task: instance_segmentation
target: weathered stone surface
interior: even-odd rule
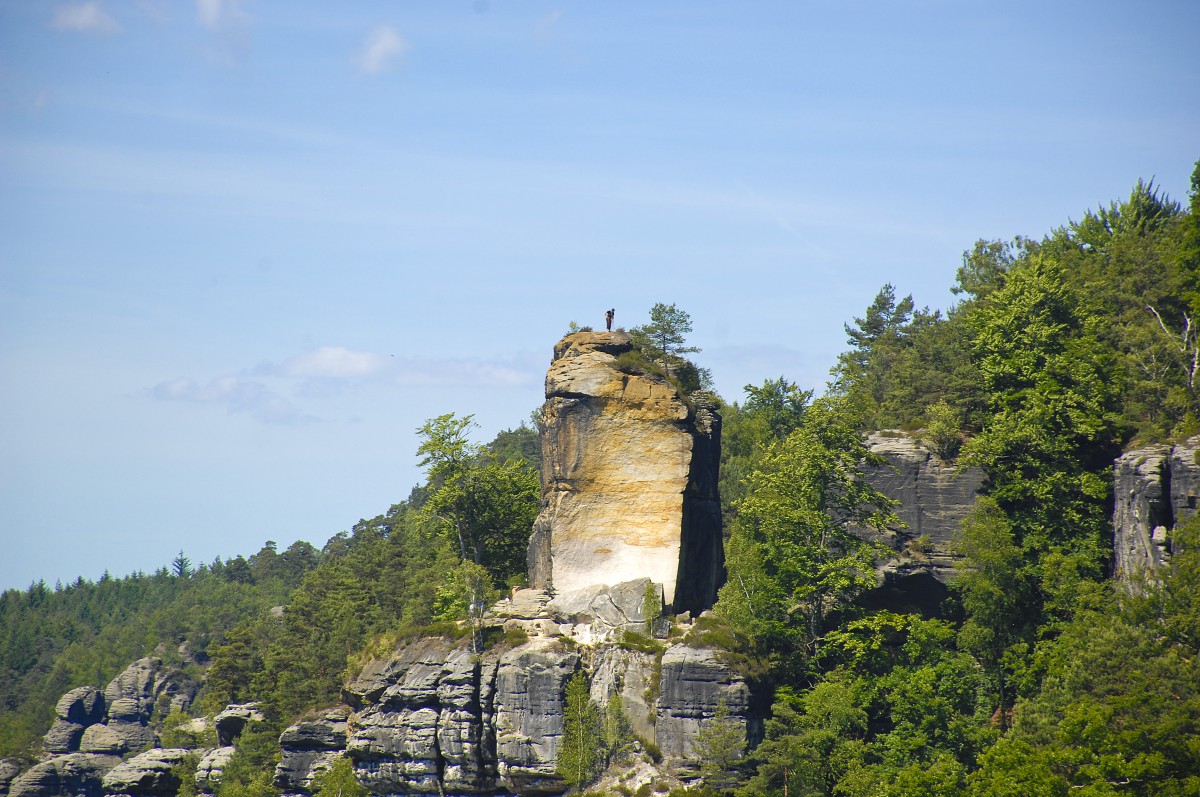
[[[1172,448],[1169,459],[1169,471],[1171,475],[1170,494],[1173,513],[1176,524],[1180,523],[1196,514],[1200,504],[1200,436],[1195,436],[1182,443],[1176,445]]]
[[[199,792],[211,794],[216,792],[220,785],[224,771],[233,757],[236,749],[232,746],[223,746],[208,751],[201,757],[197,765],[195,776],[196,787]]]
[[[100,797],[104,792],[102,780],[105,774],[121,762],[120,757],[78,753],[58,756],[34,766],[14,779],[9,786],[9,797],[56,797],[60,795],[81,795],[85,797]]]
[[[711,605],[723,574],[719,503],[716,488],[719,457],[720,418],[711,406],[693,412],[669,383],[659,377],[620,372],[614,356],[631,348],[631,338],[624,333],[580,332],[560,340],[546,378],[546,402],[541,411],[542,505],[530,540],[529,559],[532,586],[566,594],[598,584],[616,584],[644,577],[663,585],[666,600],[680,609],[701,609]]]
[[[123,739],[128,751],[135,752],[147,749],[156,743],[156,735],[153,724],[159,722],[174,708],[187,709],[198,688],[193,682],[174,669],[165,666],[158,657],[146,657],[134,662],[108,684],[103,694],[108,706],[108,728]]]
[[[887,466],[866,469],[863,474],[869,484],[900,504],[894,510],[906,527],[892,530],[884,537],[897,556],[883,565],[882,571],[888,579],[901,578],[919,573],[928,573],[944,584],[953,578],[957,558],[952,549],[952,538],[960,529],[962,520],[970,510],[983,484],[985,475],[978,466],[960,469],[955,465],[944,463],[918,440],[910,436],[896,433],[874,433],[867,438],[869,449],[887,459]]]
[[[419,640],[399,650],[390,669],[389,683],[374,703],[357,715],[354,731],[346,748],[355,761],[358,780],[377,793],[474,793],[495,790],[496,766],[491,721],[492,685],[495,679],[496,662],[493,656],[480,661],[463,643],[439,639]]]
[[[637,736],[651,742],[655,741],[656,706],[645,701],[654,675],[655,654],[628,649],[614,645],[606,645],[598,648],[595,654],[590,691],[590,700],[598,706],[606,708],[614,695],[619,696],[622,710]]]
[[[1165,533],[1174,525],[1170,493],[1169,446],[1151,446],[1131,451],[1118,458],[1114,464],[1114,572],[1120,580],[1133,580],[1152,575],[1170,556]]]
[[[218,743],[222,746],[231,746],[249,722],[262,722],[265,718],[256,702],[229,705],[215,716],[214,720],[218,736]]]
[[[750,691],[744,680],[718,659],[712,649],[700,649],[678,644],[670,647],[662,656],[660,690],[656,706],[656,742],[664,757],[679,760],[695,759],[697,755],[696,742],[701,725],[715,716],[722,700],[728,709],[730,719],[749,729]]]
[[[522,794],[558,793],[565,789],[565,783],[555,771],[564,722],[563,697],[567,680],[579,668],[579,654],[563,649],[558,642],[551,640],[534,640],[502,655],[496,676],[495,705],[496,744],[499,774],[504,788]]]
[[[28,763],[21,759],[13,758],[4,758],[0,760],[0,795],[7,795],[12,781],[16,778]]]
[[[175,794],[181,784],[180,777],[172,770],[192,752],[183,748],[154,748],[141,753],[111,769],[103,778],[104,790],[110,794],[145,795],[162,795]]]
[[[319,717],[290,726],[280,736],[282,755],[274,777],[275,786],[290,792],[308,792],[316,776],[327,769],[341,754],[348,742],[348,720],[351,710],[347,707],[338,707],[326,711]]]
[[[59,754],[79,751],[79,743],[85,729],[83,725],[66,721],[60,718],[56,718],[53,724],[43,738],[43,748],[46,752]]]
[[[663,601],[660,589],[648,578],[642,578],[609,587],[601,583],[556,597],[545,608],[557,622],[569,627],[569,635],[580,643],[590,644],[620,637],[624,631],[633,631],[645,634],[649,632],[649,620],[661,614]],[[655,596],[648,602],[648,594]]]
[[[1169,533],[1175,526],[1195,514],[1200,493],[1200,435],[1174,446],[1152,445],[1129,451],[1114,462],[1114,573],[1117,578],[1128,583],[1154,578],[1154,573],[1169,560],[1171,552]]]
[[[88,727],[83,733],[79,746],[80,752],[119,755],[124,754],[127,750],[126,740],[124,736],[106,725],[99,724]]]
[[[69,691],[62,696],[56,706],[56,713],[58,717],[66,721],[87,727],[103,720],[105,712],[105,703],[103,694],[95,686],[83,686]]]

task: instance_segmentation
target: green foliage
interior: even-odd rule
[[[177,709],[173,709],[163,721],[159,734],[161,746],[168,748],[174,747],[195,749],[210,748],[218,746],[218,740],[215,725],[212,721],[204,723],[204,729],[199,731],[192,729],[193,718],[188,712]]]
[[[56,591],[38,583],[25,591],[7,590],[0,598],[0,758],[38,750],[41,738],[54,720],[54,705],[66,690],[88,684],[103,687],[132,661],[160,649],[168,664],[185,665],[177,649],[184,644],[192,656],[209,655],[231,628],[250,619],[265,616],[271,606],[284,603],[316,560],[307,543],[298,543],[277,556],[274,568],[252,556],[253,563],[240,559],[249,579],[230,579],[227,574],[232,562],[217,561],[188,570],[188,576],[175,576],[166,566],[151,575],[139,572],[124,578],[104,577],[94,583],[81,578]]]
[[[949,405],[944,400],[929,408],[927,412],[927,421],[921,439],[941,460],[948,462],[953,461],[957,456],[962,446],[963,440],[961,431],[963,423],[959,411]]]
[[[201,757],[199,753],[194,753],[187,756],[178,764],[171,768],[171,776],[179,784],[174,797],[197,797],[198,791],[195,779],[199,761]],[[163,746],[170,746],[164,741]]]
[[[1200,574],[1200,549],[1184,548],[1160,584],[1143,600],[1127,597],[1079,614],[1058,636],[1039,645],[1037,657],[1045,671],[1037,691],[1016,704],[1013,729],[981,757],[981,768],[969,777],[972,795],[1058,794],[1088,794],[1179,795],[1200,793],[1200,639],[1171,631],[1194,626],[1200,601],[1195,587]],[[1182,533],[1200,542],[1196,521]]]
[[[238,738],[234,755],[224,770],[216,797],[278,797],[279,793],[272,785],[272,777],[279,760],[277,740],[282,729],[279,725],[269,722],[248,726]]]
[[[748,632],[800,650],[811,650],[819,638],[828,611],[848,603],[874,583],[874,558],[879,552],[877,546],[854,533],[854,527],[880,529],[896,519],[890,510],[892,502],[863,481],[859,469],[864,462],[876,461],[836,403],[819,402],[806,410],[802,424],[784,439],[774,443],[748,478],[746,496],[740,501],[727,555],[728,582],[720,591],[717,611]]]
[[[568,682],[565,693],[563,734],[557,757],[557,771],[571,788],[589,783],[599,774],[601,762],[599,746],[602,735],[600,712],[590,701],[587,677],[581,672],[577,672]]]
[[[1120,370],[1095,335],[1095,319],[1087,313],[1076,293],[1063,283],[1061,267],[1036,257],[1024,268],[1010,273],[1004,287],[991,294],[972,316],[973,348],[989,397],[990,417],[982,430],[964,449],[966,461],[983,467],[989,475],[988,491],[1011,520],[1016,539],[1025,551],[1036,555],[1055,550],[1077,557],[1097,575],[1104,556],[1104,540],[1110,533],[1108,506],[1111,462],[1120,449],[1118,409]]]
[[[744,724],[732,718],[727,702],[722,698],[718,702],[714,716],[700,726],[696,742],[696,753],[700,759],[700,774],[706,787],[721,792],[727,792],[738,786],[743,780],[742,769],[745,763],[746,731]]]
[[[650,323],[630,329],[636,347],[658,361],[669,376],[685,359],[683,355],[700,351],[697,347],[686,346],[686,335],[692,331],[692,324],[689,314],[672,304],[656,303],[650,310]]]
[[[611,764],[630,749],[634,740],[634,736],[631,724],[624,711],[620,694],[614,693],[610,698],[601,715],[603,746],[606,764]]]
[[[369,794],[368,790],[357,781],[352,763],[349,758],[340,757],[332,765],[330,769],[318,776],[313,785],[313,797],[365,797]]]
[[[457,543],[461,558],[486,568],[496,583],[503,583],[511,576],[524,570],[528,532],[537,511],[541,491],[537,473],[524,459],[501,460],[468,441],[467,434],[475,426],[472,415],[461,418],[448,414],[427,421],[418,431],[422,441],[418,451],[423,466],[428,468],[430,491],[421,510],[422,518],[439,534]]]

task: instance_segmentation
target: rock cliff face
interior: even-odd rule
[[[716,715],[722,702],[734,720],[754,733],[749,686],[710,649],[690,647],[682,641],[629,648],[610,643],[580,646],[570,635],[580,616],[559,614],[536,590],[526,590],[494,607],[489,623],[523,641],[500,645],[481,654],[471,653],[468,640],[425,638],[401,644],[391,656],[371,662],[343,689],[348,706],[290,727],[281,738],[283,754],[274,783],[287,794],[310,794],[314,776],[342,755],[351,758],[358,780],[374,794],[560,794],[567,786],[556,769],[565,720],[564,694],[568,680],[579,670],[590,674],[592,701],[603,706],[615,694],[639,737],[660,746],[666,771],[688,771],[697,764],[699,726]]]
[[[1173,446],[1149,446],[1133,450],[1117,459],[1114,469],[1114,574],[1119,580],[1131,582],[1150,577],[1170,559],[1169,531],[1181,522],[1195,514],[1200,493],[1200,435]]]
[[[868,437],[868,448],[888,460],[885,466],[867,469],[864,476],[873,487],[899,503],[895,511],[906,527],[895,529],[885,536],[897,556],[882,566],[885,580],[892,581],[916,575],[927,575],[944,584],[952,579],[957,559],[952,550],[952,537],[959,530],[962,520],[970,510],[984,482],[984,472],[976,467],[960,469],[955,465],[944,463],[918,440],[910,436],[876,433]]]
[[[698,611],[711,606],[724,573],[717,478],[719,463],[720,420],[713,407],[702,405],[693,410],[667,381],[657,376],[619,371],[616,356],[632,348],[628,334],[582,332],[569,335],[558,343],[546,379],[546,402],[541,410],[542,504],[530,541],[529,564],[532,585],[563,595],[598,584],[612,585],[646,576],[662,586],[665,601],[679,610]]]

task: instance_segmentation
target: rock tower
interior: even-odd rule
[[[695,396],[686,399],[663,377],[622,368],[617,356],[633,348],[630,336],[623,332],[578,332],[559,340],[546,379],[546,401],[541,411],[542,500],[529,545],[529,569],[532,586],[565,595],[598,584],[613,585],[645,577],[662,586],[664,601],[676,611],[700,611],[711,606],[725,574],[717,483],[720,449],[720,419],[713,404]]]

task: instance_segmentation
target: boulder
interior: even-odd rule
[[[103,787],[108,794],[138,795],[174,795],[182,783],[174,769],[194,752],[183,748],[153,748],[124,761],[113,768],[103,777]]]
[[[213,794],[218,790],[225,769],[233,757],[236,749],[232,746],[223,746],[205,752],[198,762],[195,777],[196,788],[200,793]]]
[[[546,610],[560,623],[570,625],[570,636],[580,643],[588,644],[618,638],[627,630],[648,635],[650,620],[661,615],[663,599],[661,589],[646,577],[612,586],[595,585],[557,596],[546,606]]]
[[[105,714],[105,704],[103,692],[93,686],[83,686],[69,691],[62,696],[56,706],[56,714],[60,719],[86,727],[101,722]]]
[[[121,737],[128,751],[135,752],[147,749],[155,744],[157,738],[152,724],[160,722],[173,709],[187,709],[197,690],[196,685],[178,671],[168,667],[158,657],[145,657],[133,663],[107,685],[104,695],[108,708],[108,728]]]
[[[256,702],[250,703],[229,705],[215,716],[214,720],[218,736],[218,743],[222,746],[231,746],[249,722],[262,722],[265,718]]]
[[[581,332],[566,336],[558,343],[546,379],[546,401],[541,410],[542,501],[529,546],[529,574],[533,587],[567,594],[598,584],[617,584],[645,577],[663,586],[665,600],[680,610],[698,610],[712,605],[723,576],[723,554],[717,486],[721,421],[714,407],[696,395],[689,404],[668,381],[657,375],[620,371],[616,356],[633,348],[629,334]]]
[[[123,755],[127,750],[127,738],[116,730],[110,728],[106,725],[94,725],[87,728],[83,733],[79,746],[80,752],[116,755]]]
[[[17,758],[4,758],[0,760],[0,796],[8,794],[11,782],[15,779],[28,764],[25,760]]]
[[[104,792],[102,781],[105,774],[121,762],[121,757],[80,753],[72,753],[67,755],[57,756],[36,765],[14,779],[9,786],[9,797],[57,797],[61,795],[73,795],[77,797],[100,797]]]
[[[66,721],[61,718],[57,718],[43,738],[43,748],[47,753],[59,754],[79,751],[79,743],[85,729],[83,725]]]

